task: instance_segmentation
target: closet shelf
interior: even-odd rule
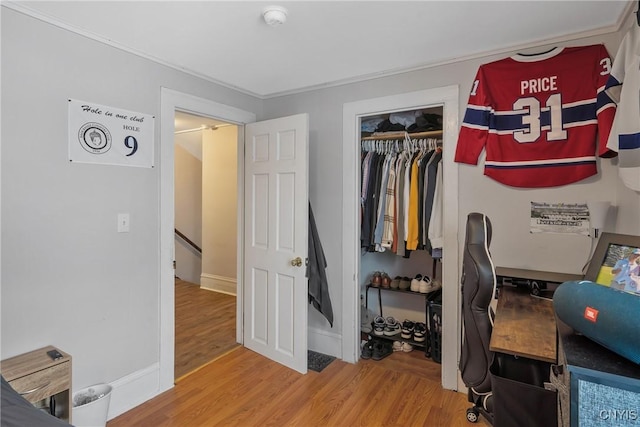
[[[443,135],[443,130],[437,130],[431,131],[409,133],[403,131],[397,132],[378,132],[366,137],[361,137],[361,141],[370,140],[381,140],[404,139],[406,134],[412,139],[417,138],[423,138],[438,137]]]

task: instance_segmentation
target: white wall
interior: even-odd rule
[[[202,186],[203,214],[203,230],[202,287],[218,290],[236,294],[237,242],[237,143],[238,137],[237,126],[223,126],[214,131],[203,132],[203,182]]]
[[[174,161],[175,167],[174,172],[175,198],[175,228],[202,249],[202,156],[201,152],[198,158],[181,146],[181,140],[199,140],[197,146],[202,148],[202,131],[176,135],[175,156]],[[175,243],[176,276],[189,282],[199,284],[202,270],[202,255],[181,238],[176,235]]]
[[[73,390],[101,382],[116,384],[110,406],[118,413],[148,398],[150,389],[158,388],[159,332],[159,151],[160,121],[174,119],[160,116],[160,87],[197,95],[262,116],[262,101],[91,40],[3,7],[1,16],[2,152],[2,192],[1,359],[52,344],[73,356]],[[67,101],[68,97],[155,115],[155,168],[150,169],[68,163]],[[116,214],[129,211],[131,218],[131,233],[116,233]],[[138,385],[142,392],[126,394]]]

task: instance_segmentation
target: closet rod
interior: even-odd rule
[[[404,139],[406,133],[411,139],[418,138],[424,138],[442,136],[444,131],[440,130],[437,130],[435,131],[431,131],[411,133],[401,132],[384,132],[374,133],[373,135],[365,137],[361,137],[361,140],[376,140],[399,139]]]

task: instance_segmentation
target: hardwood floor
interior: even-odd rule
[[[110,421],[106,427],[152,426],[156,427],[173,426],[335,426],[434,426],[467,427],[466,410],[469,406],[465,394],[442,389],[440,385],[440,365],[425,358],[423,352],[395,353],[380,361],[362,360],[356,365],[336,360],[320,373],[311,371],[304,376],[243,347],[239,347],[183,379],[172,389]],[[481,421],[478,426],[489,425]]]
[[[178,379],[225,353],[238,346],[236,342],[236,296],[200,289],[199,285],[176,279],[175,284],[175,378]]]

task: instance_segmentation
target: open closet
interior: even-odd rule
[[[374,253],[364,251],[361,245],[361,212],[362,120],[371,117],[399,112],[440,108],[443,121],[442,141],[443,171],[443,225],[444,235],[442,260],[436,263],[436,277],[442,277],[442,360],[440,366],[425,358],[425,362],[440,368],[443,389],[455,390],[465,386],[458,381],[457,363],[459,355],[460,313],[460,247],[458,235],[460,225],[458,207],[458,165],[453,159],[459,128],[459,91],[457,86],[447,86],[354,101],[343,105],[343,209],[342,240],[343,262],[342,268],[343,300],[342,356],[345,361],[354,362],[361,358],[362,343],[367,334],[362,334],[362,309],[367,299],[371,310],[376,310],[377,294],[370,290],[366,300],[366,286],[375,271],[384,271],[388,274],[412,277],[419,273],[432,271],[433,261],[426,251],[416,251],[407,259],[388,252]],[[421,314],[426,322],[424,298],[381,289],[384,316],[393,316],[401,321]]]
[[[444,107],[440,105],[364,116],[360,118],[360,264],[362,358],[381,359],[394,352],[424,351],[427,359],[440,363],[442,355],[442,316],[443,192],[444,181],[443,140]]]

